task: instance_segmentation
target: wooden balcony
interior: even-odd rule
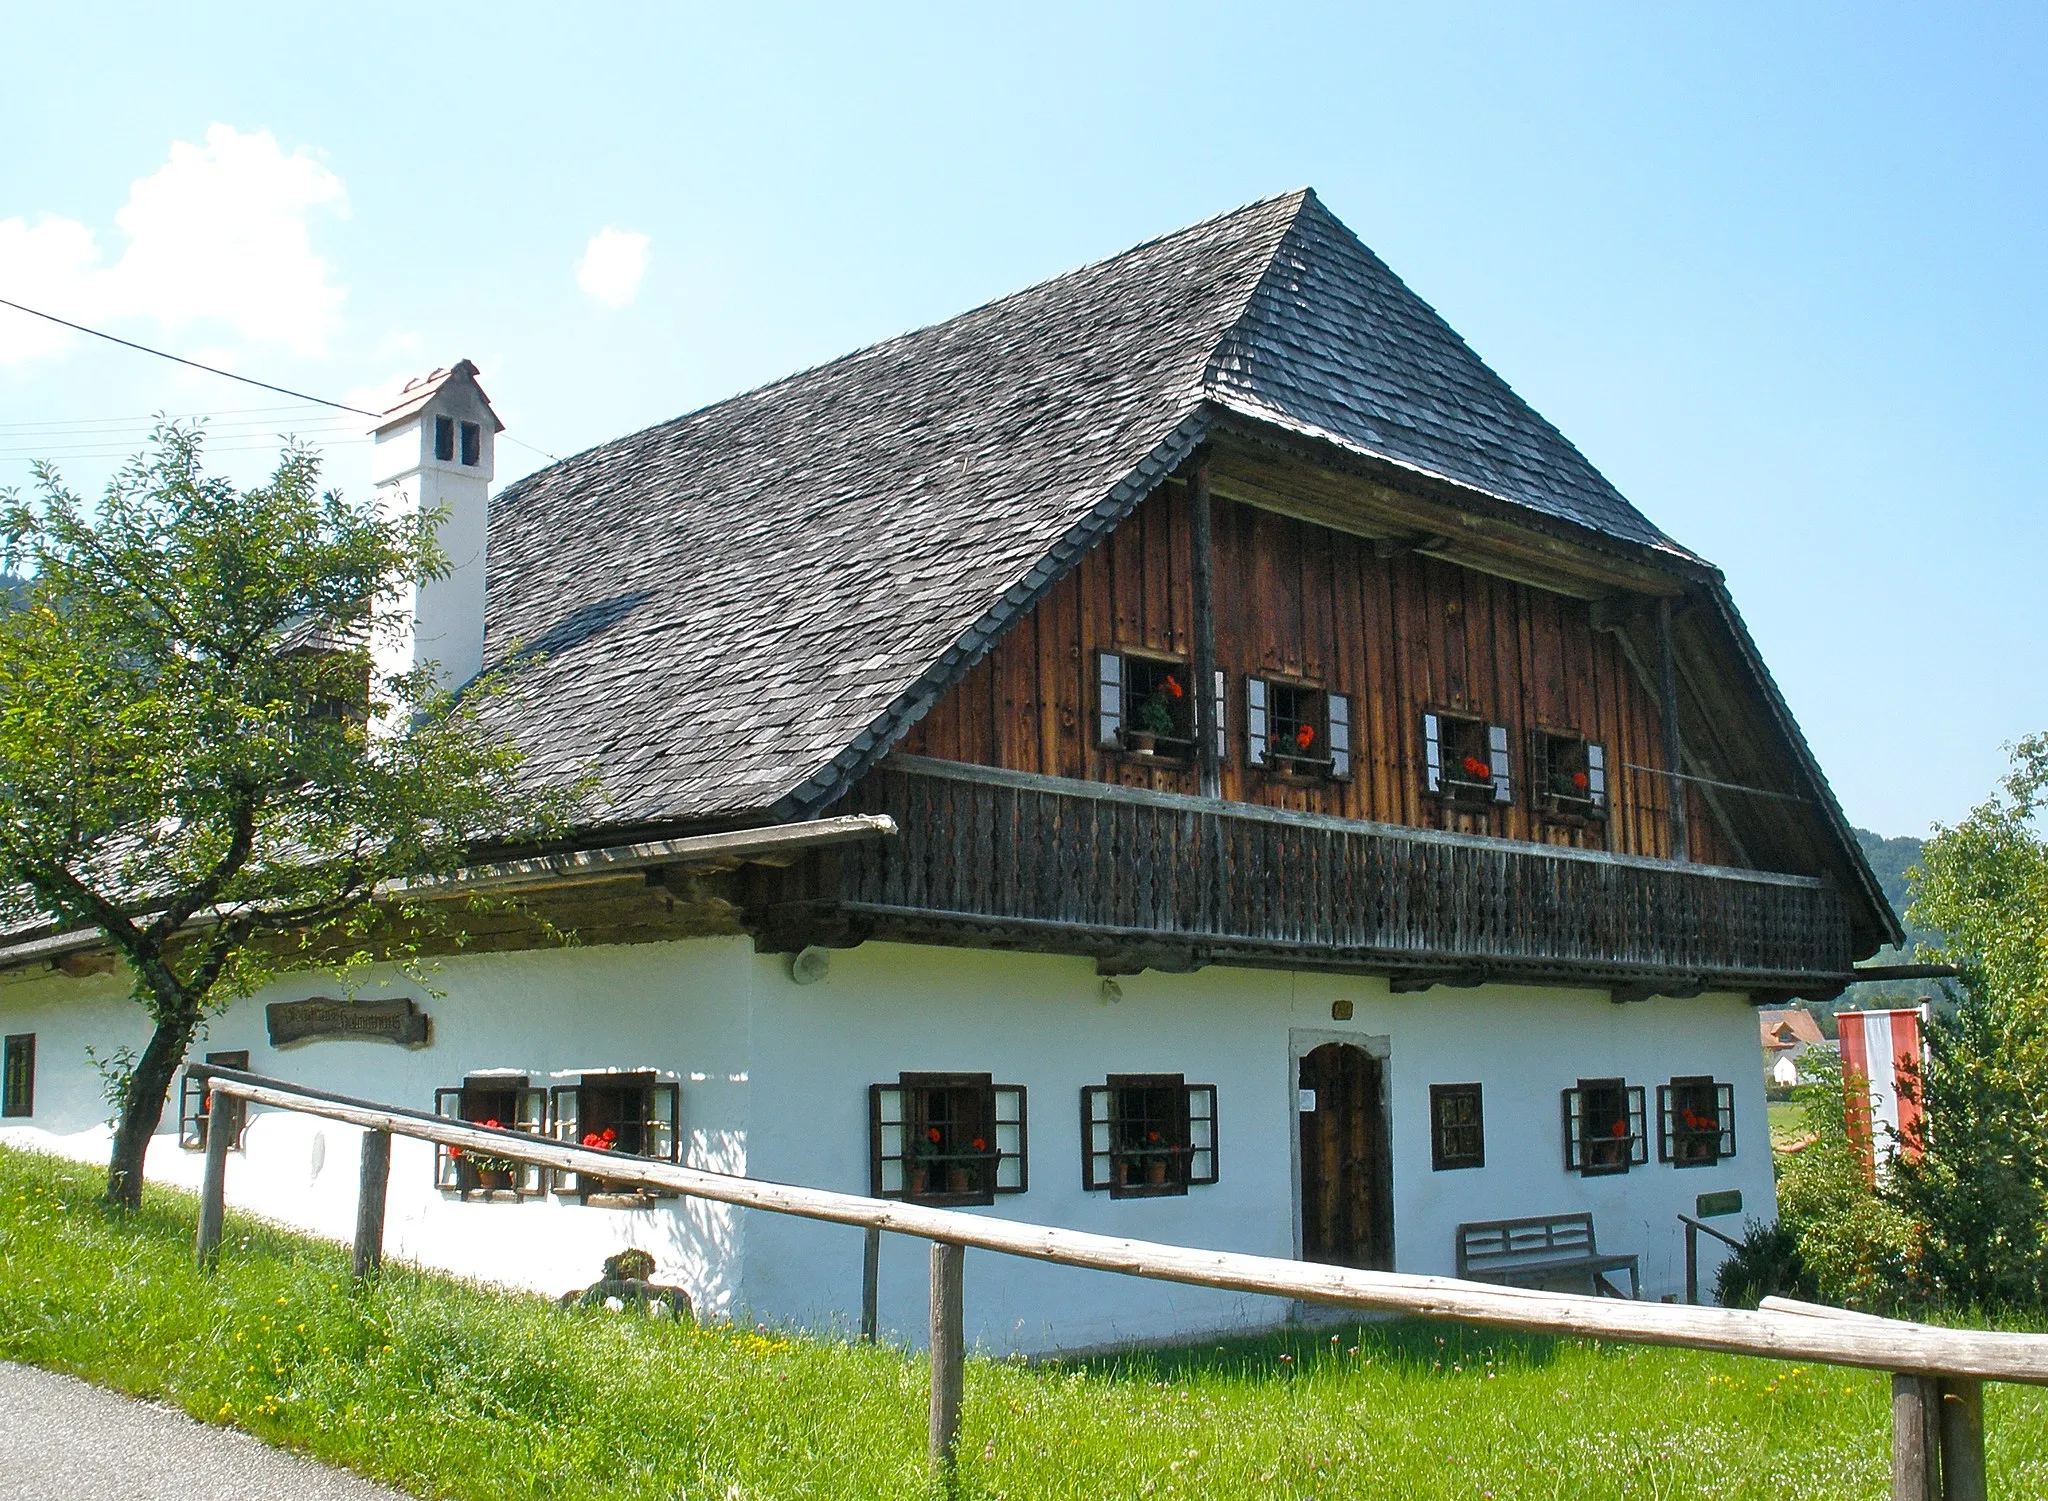
[[[1363,822],[912,757],[896,757],[865,780],[842,811],[888,813],[900,826],[898,838],[828,851],[757,892],[756,916],[779,947],[812,935],[842,942],[867,936],[1095,955],[1106,972],[1224,962],[1386,973],[1400,989],[1518,979],[1608,986],[1619,999],[1719,988],[1820,994],[1842,983],[1851,964],[1849,919],[1837,890],[1817,878],[1675,863]]]

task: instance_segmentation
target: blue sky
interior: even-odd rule
[[[2046,728],[2043,475],[2048,472],[2048,11],[2034,5],[1606,5],[907,7],[323,7],[7,6],[0,10],[10,84],[0,95],[0,293],[288,386],[363,404],[402,374],[471,356],[515,438],[561,455],[968,306],[1246,201],[1307,183],[1659,525],[1721,566],[1852,819],[1891,834],[1956,819],[1991,789],[2005,740]],[[96,488],[150,411],[214,412],[220,461],[248,478],[282,423],[330,442],[335,479],[360,490],[366,470],[356,425],[191,372],[39,328],[0,308],[0,486],[25,482],[27,453],[57,453],[77,486]],[[501,448],[501,479],[539,455]]]

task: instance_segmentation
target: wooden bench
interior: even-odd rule
[[[1555,1291],[1634,1298],[1640,1297],[1638,1256],[1630,1254],[1599,1254],[1591,1214],[1586,1212],[1461,1224],[1457,1230],[1457,1276],[1462,1279]],[[1626,1296],[1609,1280],[1609,1272],[1627,1271],[1630,1287]]]

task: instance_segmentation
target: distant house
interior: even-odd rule
[[[1752,1007],[1836,994],[1898,924],[1715,567],[1660,532],[1308,191],[1245,207],[921,330],[557,462],[489,496],[497,421],[467,363],[416,386],[378,427],[379,479],[391,504],[446,508],[452,576],[421,588],[413,653],[458,682],[475,664],[524,664],[492,708],[544,778],[595,772],[603,796],[565,849],[521,868],[533,912],[582,936],[562,949],[523,915],[484,913],[427,991],[388,971],[367,993],[397,1008],[380,1042],[298,975],[216,1018],[198,1052],[316,1085],[707,1168],[1189,1245],[1449,1275],[1463,1223],[1590,1212],[1603,1250],[1639,1255],[1645,1297],[1683,1288],[1685,1214],[1710,1190],[1769,1218],[1775,1193]],[[388,1236],[400,1256],[552,1292],[590,1281],[603,1254],[637,1244],[707,1312],[824,1325],[860,1307],[862,1237],[845,1229],[622,1193],[602,1179],[499,1172],[396,1143]],[[88,933],[21,935],[0,957],[0,1027],[8,1036],[7,1138],[103,1155],[104,1106],[85,1043],[110,1051],[142,1024]],[[970,1335],[999,1350],[1161,1337],[1279,1320],[1285,1304],[977,1256],[969,1268]],[[347,1132],[258,1111],[228,1172],[234,1199],[283,1220],[346,1235],[356,1186]],[[923,1325],[924,1248],[888,1237],[880,1275],[884,1324]],[[195,1182],[204,1132],[194,1090],[149,1156],[157,1178]],[[718,858],[679,855],[677,839],[729,834]]]
[[[1835,1046],[1826,1039],[1813,1015],[1804,1008],[1764,1008],[1758,1014],[1767,1078],[1773,1086],[1791,1088],[1804,1081],[1799,1064],[1810,1051],[1833,1052]]]

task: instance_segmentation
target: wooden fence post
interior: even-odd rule
[[[387,1130],[365,1131],[362,1141],[359,1194],[353,1251],[353,1274],[360,1279],[368,1276],[381,1267],[383,1236],[390,1163],[391,1135]]]
[[[235,1138],[239,1101],[217,1089],[209,1089],[206,1116],[206,1150],[195,1245],[196,1262],[203,1269],[210,1269],[217,1261],[224,1220],[226,1158]]]
[[[1938,1382],[1940,1404],[1939,1437],[1942,1501],[1987,1501],[1988,1491],[1985,1461],[1985,1441],[1983,1415],[1983,1383],[1979,1380],[1949,1377]]]
[[[1940,1501],[1938,1482],[1938,1413],[1936,1405],[1937,1383],[1930,1377],[1899,1373],[1892,1377],[1893,1444],[1892,1465],[1892,1501]]]
[[[936,1240],[931,1247],[930,1294],[930,1336],[931,1382],[929,1436],[931,1465],[943,1476],[951,1476],[955,1462],[964,1383],[963,1283],[965,1246]]]
[[[869,1227],[864,1230],[864,1243],[860,1338],[863,1343],[874,1344],[878,1337],[878,1318],[879,1266],[881,1231],[877,1228]]]

